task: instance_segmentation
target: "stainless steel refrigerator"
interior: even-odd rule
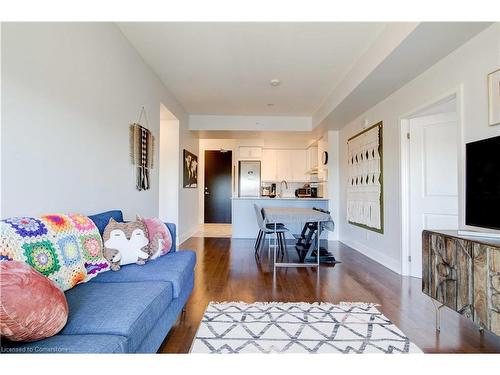
[[[260,197],[261,181],[261,161],[239,161],[239,197]]]

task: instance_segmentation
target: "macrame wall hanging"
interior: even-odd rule
[[[138,191],[147,190],[150,188],[150,171],[153,167],[154,151],[154,137],[148,128],[149,126],[146,113],[144,108],[142,106],[138,121],[130,125],[130,152],[132,163],[136,168],[136,187]],[[141,125],[141,121],[144,116],[145,126]]]
[[[383,137],[383,123],[380,122],[348,139],[348,174],[347,197],[347,219],[349,223],[380,233],[384,233],[383,220]]]

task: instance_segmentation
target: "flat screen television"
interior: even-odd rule
[[[496,230],[500,230],[500,136],[495,137],[466,144],[466,194],[465,221],[466,225],[476,227]]]

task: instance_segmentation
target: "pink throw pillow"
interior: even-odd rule
[[[172,246],[172,238],[170,232],[167,227],[160,219],[156,218],[143,218],[142,220],[146,227],[148,232],[149,243],[151,256],[151,259],[155,259],[159,256],[167,254],[171,250]]]
[[[69,310],[64,293],[55,283],[35,270],[24,262],[12,261],[1,261],[0,266],[0,335],[12,341],[34,341],[50,337],[58,333],[66,324]]]

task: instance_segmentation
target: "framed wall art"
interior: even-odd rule
[[[183,152],[183,188],[197,188],[198,162],[198,157],[190,152],[184,149]]]
[[[489,110],[489,125],[491,126],[500,124],[500,69],[496,70],[488,75],[488,88]]]
[[[379,122],[348,139],[348,173],[347,196],[347,219],[349,223],[360,227],[380,233],[384,233],[383,190],[383,123]]]

